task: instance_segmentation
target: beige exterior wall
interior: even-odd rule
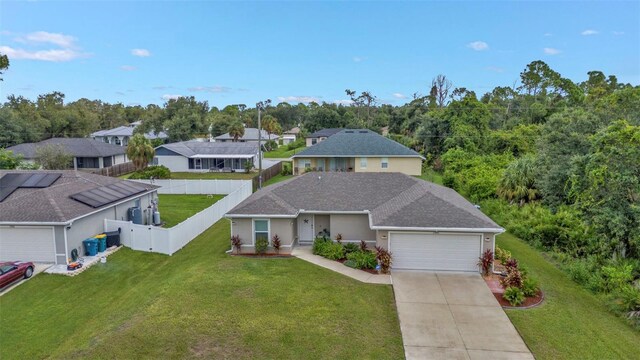
[[[376,238],[376,232],[370,229],[368,215],[366,214],[332,214],[330,217],[330,230],[333,238],[341,233],[343,241],[356,240],[374,241]]]
[[[378,230],[380,231],[376,231],[376,246],[379,246],[388,249],[388,231],[382,230]]]
[[[280,254],[289,254],[295,241],[295,219],[284,218],[271,218],[269,226],[269,235],[270,241],[273,236],[277,234],[279,236],[281,243]],[[247,218],[233,218],[231,221],[231,235],[239,235],[243,244],[240,252],[250,254],[255,252],[253,241],[253,219]],[[274,253],[275,251],[270,245],[267,251],[269,253]]]
[[[366,168],[361,168],[361,158],[357,157],[355,160],[354,172],[398,172],[413,176],[417,176],[421,175],[422,165],[422,159],[415,157],[388,157],[388,168],[384,169],[381,167],[382,161],[382,157],[367,157],[367,164]]]
[[[334,239],[337,234],[332,231],[330,225],[330,215],[319,214],[315,214],[317,215],[314,215],[314,236],[317,236],[319,232],[323,231],[325,229],[330,232],[332,238]]]

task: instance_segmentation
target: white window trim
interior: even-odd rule
[[[384,169],[388,169],[389,165],[389,161],[387,157],[383,157],[382,159],[381,157],[381,168]],[[386,166],[383,165],[387,164],[386,165]]]
[[[367,163],[367,158],[365,157],[361,157],[360,160],[360,168],[362,169],[366,169],[368,164]]]
[[[267,227],[268,245],[271,246],[271,232],[270,219],[266,218],[255,218],[253,219],[252,220],[252,245],[255,246],[256,242],[256,237],[255,222],[258,221],[267,221]]]

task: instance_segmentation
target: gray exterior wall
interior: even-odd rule
[[[315,214],[317,215],[314,215],[314,236],[316,236],[325,229],[330,232],[331,237],[335,240],[335,236],[338,233],[334,233],[331,229],[330,222],[330,215],[319,214]]]
[[[56,264],[66,264],[67,260],[70,256],[70,253],[67,254],[65,245],[64,232],[65,226],[54,226],[55,242]]]
[[[296,223],[295,219],[285,218],[270,218],[269,231],[270,243],[272,237],[276,234],[279,236],[281,244],[280,254],[289,254],[296,240]],[[243,244],[241,249],[241,253],[251,254],[255,252],[253,241],[253,219],[249,218],[232,218],[231,221],[231,235],[239,235]],[[274,253],[275,251],[270,245],[267,253]],[[259,218],[263,219],[267,218]]]
[[[376,238],[376,232],[370,229],[368,215],[364,214],[332,214],[330,217],[330,230],[333,238],[341,233],[343,241],[347,241],[354,240],[358,241],[362,240],[369,241],[374,241]]]

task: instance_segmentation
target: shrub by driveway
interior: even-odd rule
[[[91,358],[174,358],[197,357],[222,358],[355,358],[398,359],[403,357],[403,347],[391,286],[364,284],[295,258],[260,259],[229,256],[223,252],[229,248],[229,222],[221,220],[172,257],[123,249],[109,258],[107,264],[98,264],[79,276],[71,278],[42,274],[0,298],[0,319],[12,328],[0,336],[0,359],[87,357]]]

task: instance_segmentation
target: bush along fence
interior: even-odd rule
[[[80,170],[95,174],[113,177],[117,177],[121,175],[130,173],[136,170],[134,164],[131,162],[125,162],[127,163],[118,164],[108,167],[101,168],[97,169],[78,169]]]
[[[232,208],[252,194],[252,183],[248,180],[170,180],[181,184],[179,186],[169,187],[164,186],[159,189],[159,193],[172,194],[229,194],[219,201],[175,226],[170,228],[162,228],[150,225],[140,225],[127,221],[105,219],[104,225],[105,231],[112,231],[121,230],[121,240],[122,244],[134,250],[159,253],[171,255],[185,246],[196,237],[218,221]],[[160,181],[156,181],[155,185],[161,185]],[[217,190],[219,192],[211,192],[207,190]],[[230,188],[235,185],[235,189]]]
[[[279,162],[274,165],[266,169],[263,169],[262,174],[262,180],[263,186],[266,181],[267,181],[273,177],[280,174],[282,170],[282,162]],[[258,188],[259,182],[259,177],[257,176],[253,178],[253,189],[255,192]]]

